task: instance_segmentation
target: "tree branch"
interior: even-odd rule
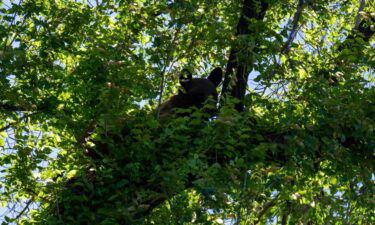
[[[275,197],[275,198],[265,204],[263,208],[258,215],[256,221],[254,221],[253,225],[255,225],[259,223],[262,217],[269,209],[275,205],[276,205],[277,198],[278,196]]]
[[[294,39],[299,28],[298,23],[305,5],[304,2],[304,0],[299,0],[296,13],[294,15],[292,25],[293,23],[293,25],[288,38],[287,40],[281,49],[281,53],[284,54],[288,53],[290,49],[290,46]]]
[[[287,201],[286,204],[286,211],[283,213],[282,218],[281,225],[286,225],[288,220],[289,215],[291,211],[291,205],[290,201]]]
[[[171,60],[173,54],[171,54],[167,56],[164,67],[161,72],[161,75],[162,77],[159,89],[159,94],[158,105],[157,109],[156,118],[159,119],[160,115],[160,110],[162,102],[162,99],[164,91],[165,79],[165,73],[169,63]],[[173,39],[169,44],[168,50],[169,49],[173,49],[173,45],[174,46],[181,29],[179,26],[175,33]],[[173,63],[172,64],[173,66]]]
[[[32,202],[33,204],[34,198],[33,196],[32,198],[28,200],[25,206],[21,212],[19,213],[15,219],[16,221],[20,219],[23,214],[29,207]]]
[[[236,46],[232,46],[229,57],[224,78],[223,86],[221,95],[224,96],[229,90],[229,85],[232,73],[236,70],[236,83],[233,87],[231,91],[231,96],[243,101],[245,95],[248,77],[252,66],[247,63],[240,62],[239,57],[240,49]],[[238,23],[237,28],[236,36],[249,36],[256,32],[249,29],[251,19],[259,20],[263,20],[264,17],[268,8],[268,4],[266,0],[244,0],[241,16]],[[243,103],[241,102],[234,107],[239,111],[243,111]],[[243,52],[240,53],[243,54]]]
[[[283,54],[288,54],[292,42],[293,42],[300,27],[298,24],[300,18],[305,5],[304,0],[299,0],[296,13],[294,14],[292,24],[293,24],[292,29],[291,29],[287,40],[285,43],[282,47],[280,53]],[[268,76],[268,80],[271,80],[277,71],[280,67],[280,64],[275,62],[276,64],[276,66],[271,72]]]

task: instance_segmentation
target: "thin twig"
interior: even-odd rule
[[[19,220],[22,215],[29,207],[32,202],[33,204],[34,198],[35,197],[31,197],[28,201],[23,209],[17,216],[15,219],[15,220]]]
[[[287,40],[283,46],[282,47],[280,53],[283,54],[288,54],[288,53],[290,50],[291,44],[294,40],[298,31],[302,25],[299,26],[298,23],[305,5],[305,4],[304,0],[299,0],[296,13],[294,14],[292,24],[292,29],[291,29]],[[271,80],[274,76],[279,68],[280,68],[280,64],[278,63],[276,63],[276,67],[273,69],[268,77],[268,80]]]
[[[90,0],[86,1],[88,2],[89,6],[93,8],[93,5]]]
[[[56,203],[56,211],[60,221],[63,221],[60,213],[60,209],[58,197],[57,192],[56,195],[56,200],[57,198]]]
[[[162,100],[164,90],[165,80],[165,71],[167,66],[165,64],[164,67],[161,73],[162,78],[161,79],[161,83],[159,89],[160,89],[159,93],[160,93],[159,95],[157,111],[157,117],[155,118],[159,119],[160,115],[160,110],[161,110],[160,108]]]
[[[163,95],[164,91],[165,79],[165,72],[167,68],[167,64],[170,59],[168,57],[167,59],[163,69],[161,73],[162,77],[161,83],[159,89],[160,89],[159,93],[158,105],[157,110],[157,114],[156,118],[159,119],[160,115],[160,108]],[[168,48],[169,49],[171,49],[174,45],[179,33],[180,33],[181,27],[179,27],[176,31],[176,32],[173,39],[170,44]],[[173,66],[173,62],[172,65],[170,66]],[[171,55],[173,55],[172,53]]]
[[[240,198],[239,210],[237,212],[237,220],[235,224],[235,225],[239,225],[241,220],[241,214],[240,210],[242,207],[242,203],[243,203],[242,199],[244,196],[245,192],[247,188],[247,183],[248,173],[249,169],[247,168],[245,172],[243,188]]]

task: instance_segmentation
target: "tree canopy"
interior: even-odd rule
[[[374,48],[375,2],[362,0],[177,0],[173,1],[135,0],[108,1],[102,0],[75,1],[69,0],[18,0],[0,2],[0,195],[2,224],[283,224],[375,224],[375,176],[374,172],[375,140],[375,53]],[[221,67],[225,72],[217,115],[211,119],[203,109],[187,109],[189,116],[171,117],[164,123],[157,117],[159,105],[178,91],[178,75],[184,69],[192,71],[195,77],[205,77],[214,67]]]

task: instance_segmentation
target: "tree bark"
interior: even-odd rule
[[[239,54],[240,54],[238,46],[233,46],[231,50],[225,73],[222,91],[222,96],[225,96],[229,91],[229,86],[232,74],[236,70],[236,81],[235,85],[231,88],[231,96],[240,100],[240,101],[235,107],[237,111],[241,112],[245,109],[242,101],[245,95],[248,78],[248,76],[251,71],[252,66],[245,63],[240,62],[238,58]],[[251,19],[262,20],[264,17],[268,8],[268,3],[264,0],[244,0],[241,15],[237,27],[236,37],[253,35],[254,31],[250,30],[249,27]]]

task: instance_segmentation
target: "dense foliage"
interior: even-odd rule
[[[41,224],[375,224],[374,182],[375,126],[374,50],[375,2],[361,0],[178,0],[174,1],[124,0],[120,1],[21,0],[0,2],[0,195],[2,224]],[[190,116],[172,117],[167,121],[159,121],[156,107],[177,91],[179,72],[186,67],[203,77],[218,65],[226,71],[219,113],[212,119],[202,110],[189,109]]]

